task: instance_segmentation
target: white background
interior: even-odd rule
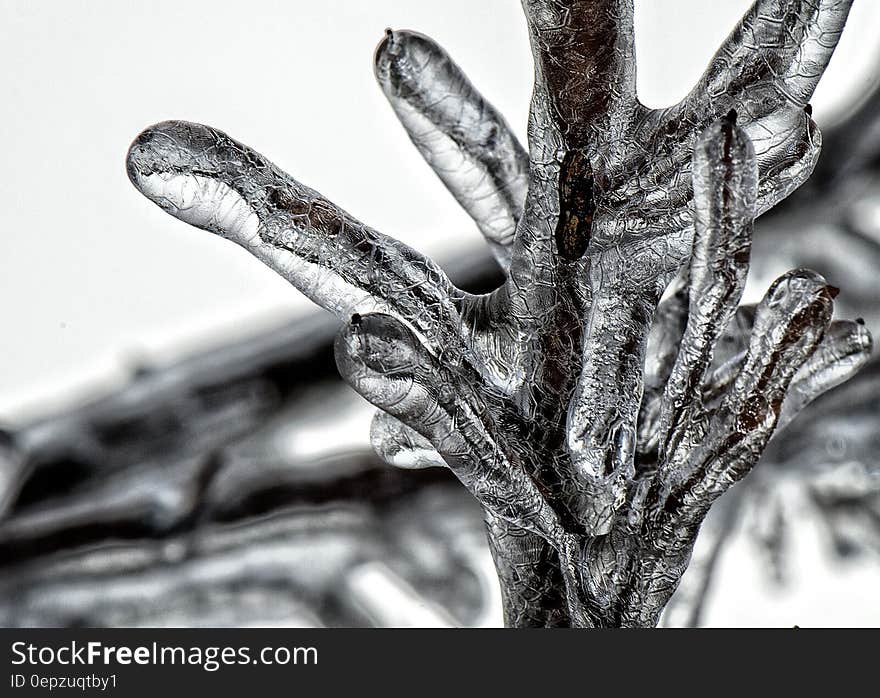
[[[414,152],[374,82],[370,58],[386,26],[417,29],[441,42],[488,97],[522,133],[530,90],[531,58],[517,0],[345,0],[98,2],[4,0],[0,5],[0,130],[3,145],[0,175],[0,420],[15,423],[72,393],[118,381],[136,359],[164,357],[241,332],[244,322],[266,324],[309,307],[291,287],[230,243],[176,221],[142,198],[128,183],[123,163],[128,144],[145,125],[173,117],[213,124],[251,146],[364,221],[438,257],[476,235],[471,224]],[[637,0],[639,95],[650,106],[665,106],[681,98],[749,3],[744,0]],[[876,587],[878,567],[866,578],[865,568],[837,574],[835,590],[817,582],[785,604],[726,603],[717,623],[876,623],[878,602],[867,592]],[[834,118],[834,106],[855,99],[870,80],[879,50],[880,2],[859,1],[840,48],[814,102],[819,126]],[[762,579],[734,563],[726,574],[749,582],[729,592],[750,594]]]

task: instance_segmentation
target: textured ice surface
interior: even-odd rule
[[[376,52],[376,76],[416,147],[480,228],[508,277],[491,294],[474,296],[455,289],[437,264],[366,226],[217,129],[176,120],[144,130],[131,147],[127,166],[134,186],[174,216],[239,243],[345,323],[336,343],[336,360],[342,377],[385,414],[375,419],[371,435],[381,456],[404,467],[447,465],[483,506],[510,625],[654,625],[689,562],[697,532],[712,503],[756,464],[779,422],[789,420],[812,399],[856,370],[870,353],[870,335],[858,323],[830,323],[835,290],[817,273],[799,268],[779,277],[756,307],[738,308],[749,265],[752,221],[806,181],[817,159],[821,140],[807,105],[846,21],[849,0],[759,0],[735,28],[688,97],[671,109],[649,110],[636,100],[632,0],[524,0],[536,67],[527,156],[504,121],[435,42],[417,33],[390,30]],[[676,289],[660,304],[662,292],[677,274]]]

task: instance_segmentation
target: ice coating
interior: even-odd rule
[[[872,337],[862,323],[850,321],[834,321],[831,325],[814,353],[801,367],[795,375],[783,403],[778,426],[782,428],[791,422],[801,411],[822,394],[842,383],[865,364],[872,354]]]
[[[664,451],[663,456],[668,458],[701,408],[702,390],[715,347],[724,328],[730,324],[743,293],[747,274],[757,187],[755,156],[750,142],[736,125],[736,112],[731,112],[708,131],[696,148],[693,165],[695,197],[694,207],[695,233],[693,255],[690,262],[688,281],[689,310],[681,344],[688,351],[680,351],[666,383],[659,435]]]
[[[379,84],[413,143],[459,203],[474,220],[488,242],[495,257],[503,267],[509,266],[510,250],[528,186],[529,157],[504,119],[475,89],[461,70],[441,47],[424,35],[409,31],[393,31],[389,29],[376,51],[374,67]]]
[[[421,330],[437,335],[438,323],[455,320],[456,312],[448,280],[439,267],[410,248],[363,225],[341,209],[279,170],[262,156],[214,128],[183,121],[169,121],[152,126],[140,134],[130,148],[127,161],[129,178],[142,193],[175,217],[232,240],[254,254],[319,305],[343,318],[353,312],[386,309],[413,320]]]
[[[376,412],[371,423],[371,444],[378,455],[388,464],[405,469],[419,469],[431,467],[445,467],[445,462],[429,440],[399,420],[380,410]]]
[[[353,317],[337,338],[335,352],[337,364],[341,374],[361,395],[396,418],[407,422],[434,446],[453,472],[484,506],[503,518],[543,538],[558,548],[563,538],[563,530],[555,512],[519,464],[508,459],[499,443],[500,434],[484,398],[472,391],[467,368],[451,373],[442,359],[434,359],[411,331],[389,315],[372,314]]]
[[[674,108],[650,111],[636,99],[632,0],[523,0],[536,68],[527,158],[504,121],[435,42],[414,32],[390,31],[378,48],[374,67],[381,87],[414,144],[480,228],[508,275],[502,287],[479,297],[457,290],[432,261],[369,228],[222,132],[188,122],[164,122],[141,133],[129,153],[129,175],[139,190],[174,216],[238,242],[345,323],[335,346],[338,371],[353,388],[383,412],[373,422],[371,437],[380,456],[402,468],[446,464],[483,507],[509,626],[654,626],[687,566],[699,527],[713,502],[756,464],[776,429],[816,397],[857,370],[871,352],[869,334],[851,324],[831,324],[834,290],[816,273],[798,268],[776,281],[756,308],[738,306],[747,273],[752,221],[803,183],[814,167],[822,141],[807,105],[845,23],[850,2],[838,0],[759,0],[729,36],[692,92]],[[673,277],[677,286],[659,302]]]

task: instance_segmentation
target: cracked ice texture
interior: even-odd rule
[[[506,623],[518,626],[654,625],[687,566],[699,526],[714,501],[751,470],[775,430],[826,389],[856,371],[870,353],[870,336],[861,325],[840,321],[829,331],[835,289],[810,270],[793,270],[776,281],[758,306],[738,308],[749,264],[752,221],[806,181],[818,157],[821,139],[807,104],[842,31],[850,1],[758,0],[735,28],[689,95],[674,108],[648,110],[636,99],[632,0],[524,0],[536,70],[526,149],[440,46],[416,32],[389,31],[375,53],[375,76],[412,141],[480,230],[508,277],[493,293],[473,296],[454,287],[436,263],[371,229],[224,133],[199,124],[170,120],[147,129],[134,142],[128,156],[129,177],[139,190],[174,216],[241,244],[322,307],[346,321],[335,346],[342,378],[379,409],[370,435],[381,456],[401,467],[448,466],[482,506],[504,596]],[[675,277],[675,288],[661,304],[661,294]]]

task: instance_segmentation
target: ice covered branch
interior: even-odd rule
[[[142,132],[129,151],[128,172],[135,187],[174,216],[236,241],[345,323],[336,342],[336,362],[344,379],[384,413],[373,422],[372,437],[379,454],[405,467],[445,464],[483,506],[510,625],[654,625],[687,566],[699,526],[714,501],[752,469],[777,428],[822,391],[851,375],[871,350],[868,334],[852,324],[830,325],[834,290],[818,273],[798,268],[779,278],[756,307],[738,307],[749,266],[753,219],[791,193],[811,173],[821,142],[807,104],[839,38],[851,3],[839,0],[759,0],[736,27],[691,93],[674,108],[650,111],[636,100],[632,0],[524,0],[535,65],[527,158],[503,119],[469,83],[457,65],[430,39],[408,31],[388,31],[375,56],[376,77],[412,141],[480,229],[508,276],[498,289],[482,296],[464,293],[431,260],[364,225],[245,146],[213,128],[179,121],[161,123]],[[678,274],[676,291],[660,305],[661,294]]]

